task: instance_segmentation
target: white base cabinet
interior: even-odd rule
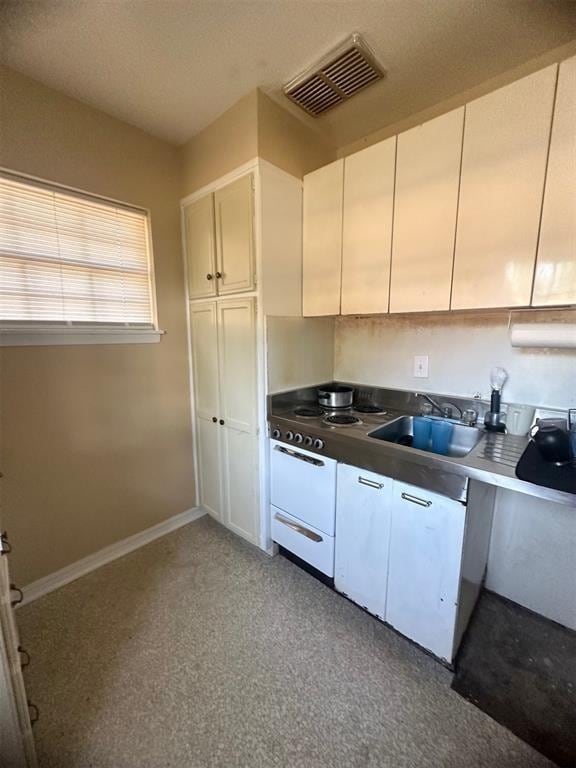
[[[384,620],[386,616],[386,605],[392,493],[393,481],[380,475],[339,463],[337,478],[335,573],[335,588],[373,614]]]
[[[459,502],[406,484],[395,482],[393,492],[391,541],[388,582],[387,622],[404,635],[412,639],[442,659],[452,660],[457,619],[461,564],[466,514],[466,508]]]
[[[492,521],[494,490],[481,484],[471,482],[466,505],[435,493],[351,466],[338,464],[337,473],[336,533],[335,548],[335,585],[336,589],[442,660],[452,663],[478,597],[485,574]]]

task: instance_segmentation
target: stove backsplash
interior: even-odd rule
[[[415,414],[419,413],[424,400],[416,396],[415,392],[383,388],[372,386],[355,384],[343,381],[334,381],[330,382],[320,382],[316,385],[275,394],[269,396],[269,409],[282,409],[292,406],[317,404],[317,389],[330,384],[347,385],[354,388],[354,403],[385,405],[388,409]],[[478,422],[483,421],[484,416],[490,407],[490,402],[479,399],[459,397],[438,393],[426,392],[440,405],[447,403],[452,403],[458,406],[462,411],[473,408],[478,414]],[[506,413],[506,404],[502,405],[502,412]]]

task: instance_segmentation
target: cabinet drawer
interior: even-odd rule
[[[298,557],[328,576],[333,577],[334,573],[334,538],[288,514],[284,511],[271,505],[272,531],[272,538],[275,542],[284,547]]]
[[[276,441],[271,441],[271,502],[274,506],[333,537],[335,526],[336,478],[336,461],[302,449],[298,446],[288,446]]]

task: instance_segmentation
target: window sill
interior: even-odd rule
[[[166,332],[161,330],[145,329],[96,329],[76,328],[20,329],[0,329],[0,347],[41,346],[76,345],[95,345],[158,343]]]

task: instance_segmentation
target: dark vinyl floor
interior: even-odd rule
[[[564,768],[574,768],[576,764],[576,633],[493,594],[484,592],[481,597],[457,660],[457,669],[452,688],[540,752]]]

